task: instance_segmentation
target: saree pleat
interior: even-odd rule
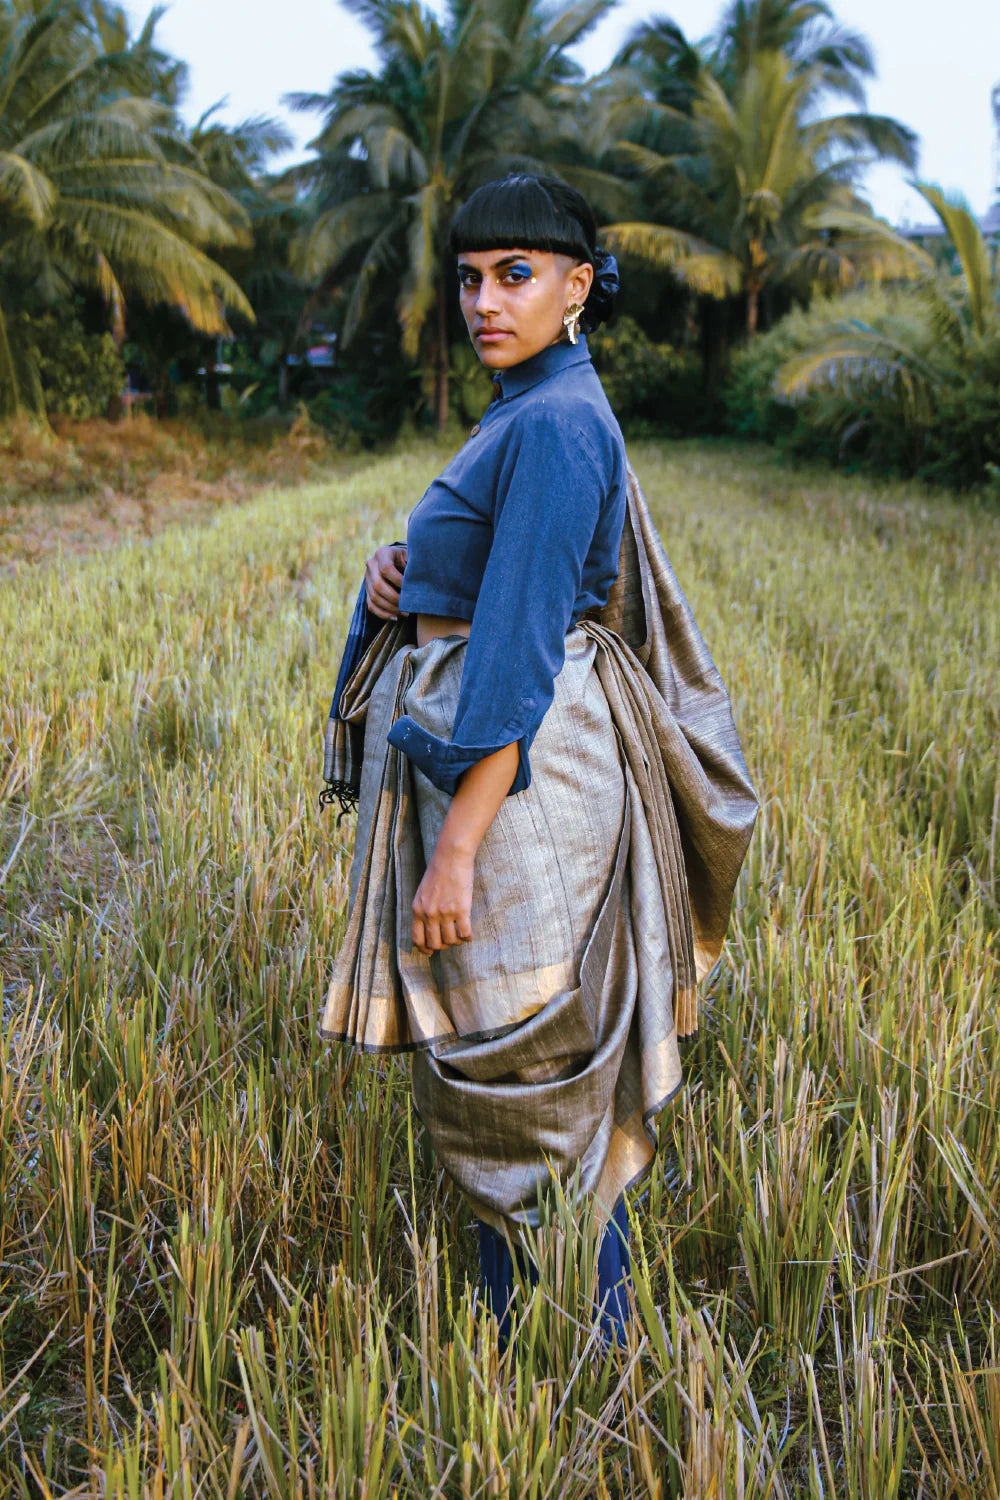
[[[411,944],[412,901],[451,800],[385,741],[391,722],[405,712],[438,737],[449,738],[461,681],[465,637],[444,637],[417,648],[405,621],[383,628],[347,684],[338,707],[352,737],[327,742],[327,768],[351,777],[362,724],[364,752],[347,932],[334,966],[322,1021],[323,1034],[371,1051],[413,1051],[413,1095],[441,1162],[487,1223],[537,1222],[539,1192],[553,1175],[596,1196],[598,1214],[611,1214],[623,1190],[647,1171],[657,1146],[656,1116],[682,1084],[678,1038],[695,1028],[697,985],[720,956],[735,885],[758,811],[723,686],[693,621],[632,475],[619,574],[605,610],[570,629],[554,698],[532,747],[532,785],[503,803],[477,854],[472,913],[473,940],[427,957]]]

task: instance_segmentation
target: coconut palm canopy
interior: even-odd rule
[[[838,25],[827,0],[731,0],[710,37],[692,40],[668,17],[638,26],[608,71],[588,80],[569,52],[608,12],[615,1],[449,0],[440,14],[417,0],[345,0],[373,34],[377,66],[340,74],[326,95],[291,95],[292,106],[323,116],[311,159],[275,177],[267,160],[290,145],[289,132],[263,116],[226,127],[211,109],[188,131],[177,116],[187,70],[156,45],[157,10],[134,37],[124,13],[97,0],[67,0],[39,8],[28,0],[0,0],[0,198],[6,229],[0,248],[0,407],[39,403],[38,381],[12,312],[100,296],[119,339],[132,309],[177,308],[195,333],[227,333],[231,313],[261,318],[260,341],[279,364],[318,306],[335,294],[343,307],[342,348],[376,317],[399,330],[402,357],[428,374],[438,424],[445,422],[455,336],[446,232],[455,209],[479,183],[516,168],[554,171],[588,194],[613,246],[643,261],[681,303],[689,293],[739,300],[753,334],[772,287],[807,298],[814,286],[846,287],[859,278],[917,275],[913,258],[877,227],[857,193],[859,174],[873,160],[915,163],[915,138],[902,124],[864,111],[864,88],[874,66],[865,40]]]
[[[154,47],[155,12],[136,40],[130,41],[120,12],[59,1],[39,10],[7,4],[0,8],[0,203],[6,226],[0,249],[0,402],[8,410],[41,402],[29,350],[19,346],[10,314],[27,304],[54,305],[80,290],[99,292],[120,335],[130,297],[180,308],[193,328],[209,333],[227,331],[227,308],[252,320],[253,310],[241,288],[207,253],[210,246],[235,246],[249,240],[248,216],[229,192],[212,182],[197,151],[177,127],[172,105],[180,80],[177,66]]]
[[[863,105],[863,80],[873,69],[864,41],[838,27],[824,0],[736,0],[725,12],[715,37],[695,47],[674,24],[660,21],[637,28],[606,79],[608,123],[618,134],[613,156],[640,189],[643,217],[610,226],[609,237],[619,248],[671,269],[695,290],[715,296],[742,294],[746,300],[748,333],[756,330],[763,289],[780,282],[849,284],[861,271],[887,274],[891,267],[878,259],[887,247],[854,233],[849,251],[818,225],[817,213],[837,207],[862,212],[854,188],[864,167],[880,159],[915,165],[916,145],[912,132],[894,120],[857,110],[825,114],[825,101],[837,95]]]
[[[391,289],[407,355],[433,367],[438,422],[447,411],[448,347],[446,229],[455,207],[484,179],[524,166],[556,171],[592,197],[612,245],[661,268],[696,292],[745,299],[748,332],[757,327],[761,297],[768,285],[848,284],[860,274],[895,274],[909,265],[856,228],[847,241],[821,226],[815,215],[837,208],[863,214],[854,186],[863,168],[874,160],[915,161],[915,138],[897,122],[864,112],[864,82],[874,68],[864,40],[838,26],[825,0],[733,0],[712,37],[694,43],[668,18],[639,26],[605,75],[587,81],[566,53],[610,9],[609,0],[591,0],[555,11],[536,0],[506,0],[489,5],[453,0],[440,17],[413,0],[348,0],[375,37],[379,69],[341,74],[328,96],[293,96],[296,108],[321,110],[325,124],[313,143],[317,158],[289,174],[309,220],[293,244],[294,266],[321,297],[338,288],[348,295],[343,339],[348,345],[379,298]],[[824,103],[837,96],[855,106],[848,112],[824,113]]]
[[[414,358],[426,349],[435,372],[435,408],[440,423],[447,411],[448,296],[451,290],[444,251],[447,227],[456,208],[475,186],[512,168],[549,169],[562,162],[563,174],[598,201],[624,201],[621,183],[585,162],[568,162],[580,120],[578,108],[582,71],[566,54],[609,10],[614,0],[585,0],[555,12],[533,0],[503,0],[485,5],[453,0],[441,18],[411,0],[350,0],[348,6],[374,32],[381,70],[341,74],[329,96],[294,96],[297,108],[322,110],[325,124],[314,142],[317,160],[292,174],[300,187],[312,193],[316,213],[293,247],[296,267],[326,291],[351,279],[352,289],[344,333],[348,343],[364,318],[376,285],[393,282],[405,353]]]

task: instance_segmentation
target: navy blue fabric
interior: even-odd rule
[[[601,1331],[607,1341],[625,1342],[625,1330],[629,1315],[626,1289],[631,1279],[627,1212],[624,1197],[604,1230],[598,1254],[598,1303],[601,1307]],[[500,1349],[505,1348],[509,1340],[511,1317],[511,1301],[514,1289],[513,1259],[507,1238],[482,1221],[477,1221],[483,1296],[498,1318]],[[517,1246],[515,1252],[522,1277],[533,1287],[538,1281],[537,1267],[521,1246]]]
[[[330,718],[340,718],[340,699],[347,682],[359,664],[365,652],[371,644],[379,628],[384,622],[367,608],[366,585],[362,583],[355,605],[339,669],[330,712]]]
[[[386,622],[368,609],[366,583],[362,581],[347,635],[337,678],[329,718],[341,719],[340,702],[344,688],[380,629]],[[405,546],[404,542],[397,539],[391,545],[395,547]]]
[[[401,612],[441,615],[472,621],[451,740],[440,740],[406,714],[398,719],[387,736],[440,789],[452,795],[463,772],[485,756],[515,741],[519,743],[519,764],[511,795],[530,785],[529,748],[554,694],[554,681],[565,660],[564,635],[588,608],[604,606],[617,572],[626,505],[627,461],[622,437],[582,337],[576,346],[561,341],[499,375],[500,399],[492,401],[473,435],[428,489],[408,519],[407,560],[399,602]]]

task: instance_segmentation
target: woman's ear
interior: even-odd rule
[[[572,268],[568,278],[568,288],[570,295],[570,300],[581,304],[585,303],[593,282],[594,268],[589,262],[585,262]]]

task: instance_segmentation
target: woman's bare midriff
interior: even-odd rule
[[[416,619],[417,646],[422,646],[432,639],[452,635],[469,636],[471,621],[428,614],[417,614]]]

